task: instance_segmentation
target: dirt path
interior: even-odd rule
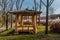
[[[0,30],[1,33],[3,31],[6,30],[6,27],[1,27]]]
[[[6,30],[6,27],[1,27],[0,30],[1,33],[3,31]],[[8,25],[8,29],[11,28],[11,25]],[[12,26],[14,29],[14,24]]]

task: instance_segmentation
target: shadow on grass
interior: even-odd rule
[[[1,39],[5,40],[3,39],[10,40],[60,40],[60,35],[52,33],[51,34],[50,30],[48,35],[45,34],[45,31],[41,31],[35,34],[32,34],[28,32],[19,32],[21,33],[17,35],[13,35],[12,33],[15,33],[13,32],[12,31],[11,35],[4,36],[0,37],[0,39]]]
[[[9,33],[9,35],[2,36],[1,35],[0,40],[60,40],[60,34],[51,32],[50,30],[48,35],[45,34],[45,31],[44,26],[40,26],[40,29],[38,26],[38,32],[35,34],[34,34],[27,32],[20,32],[20,33],[16,35],[17,34],[13,34],[16,33],[14,31]]]

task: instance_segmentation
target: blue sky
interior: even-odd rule
[[[55,11],[54,10],[54,14],[59,14],[60,12],[60,0],[55,0],[53,4],[50,6],[54,7]],[[22,9],[24,9],[28,7],[29,9],[33,9],[32,8],[34,5],[33,0],[25,0],[23,4]],[[43,12],[45,12],[45,8],[42,4],[42,8]],[[39,0],[37,0],[37,3],[39,3]],[[47,0],[42,0],[45,2]],[[1,10],[1,6],[0,8]]]
[[[24,2],[22,8],[23,9],[24,9],[28,7],[31,9],[33,5],[34,6],[33,0],[27,0],[25,1]]]
[[[53,4],[52,5],[56,10],[55,9],[55,14],[60,14],[60,0],[55,0]]]
[[[54,11],[54,14],[59,14],[60,13],[60,0],[54,0],[53,4],[51,6],[54,7],[55,11]],[[33,0],[25,0],[25,2],[23,3],[22,9],[29,7],[31,9],[33,5],[34,6]],[[42,5],[42,9],[44,11],[45,7]],[[39,3],[39,0],[37,0],[37,3]],[[43,1],[44,1],[44,0]],[[46,1],[46,0],[45,0]]]

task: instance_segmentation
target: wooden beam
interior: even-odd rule
[[[17,13],[14,15],[19,15],[26,16],[30,16],[37,15],[38,17],[39,13],[24,13],[26,14],[21,13]]]

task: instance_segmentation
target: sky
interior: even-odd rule
[[[54,0],[53,4],[51,5],[54,9],[54,14],[59,14],[60,12],[60,0]],[[32,8],[34,5],[33,1],[34,2],[33,0],[25,0],[22,6],[22,10],[23,9],[27,8],[32,9]],[[46,6],[42,5],[43,14],[45,11],[45,7]],[[39,0],[37,0],[37,3],[39,3]],[[43,0],[45,4],[45,2],[47,0]],[[0,8],[1,10],[1,6]],[[15,7],[14,6],[14,8],[15,8]],[[44,15],[45,15],[45,14],[44,13]]]
[[[51,5],[54,8],[54,14],[60,14],[60,0],[54,0],[53,4]],[[29,7],[31,10],[32,6],[34,6],[33,0],[27,0],[23,3],[22,9]],[[42,9],[44,11],[45,7],[42,5]],[[39,0],[37,0],[37,3],[39,3]],[[45,0],[45,1],[47,1]],[[44,1],[44,0],[43,0]]]
[[[55,0],[53,4],[51,5],[56,9],[54,13],[56,14],[60,14],[60,0]]]

